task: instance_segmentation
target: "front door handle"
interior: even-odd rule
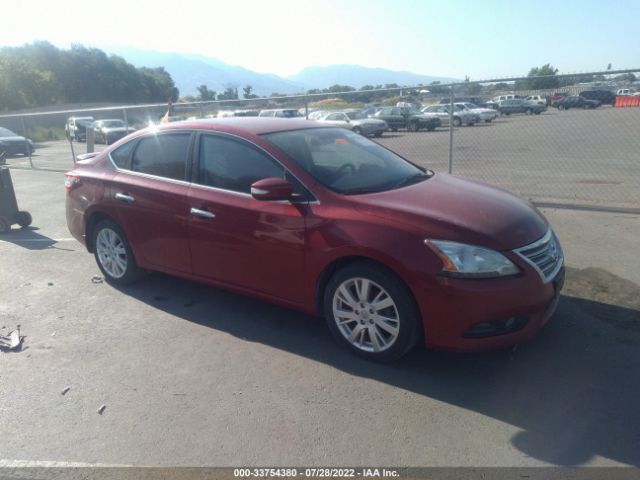
[[[190,211],[191,215],[201,218],[208,219],[212,219],[216,217],[217,216],[213,213],[207,210],[203,210],[194,208],[191,208]]]
[[[131,203],[135,202],[135,198],[132,196],[122,193],[116,193],[115,198],[120,201],[127,203]]]

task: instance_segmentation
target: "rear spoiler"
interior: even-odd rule
[[[88,153],[77,155],[76,157],[76,161],[79,161],[88,160],[96,156],[101,152],[90,152],[92,153]]]

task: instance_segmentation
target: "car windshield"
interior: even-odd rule
[[[358,111],[359,112],[346,112],[346,115],[350,118],[348,119],[354,120],[363,119],[367,118],[363,113]]]
[[[262,136],[284,152],[319,182],[331,190],[343,194],[356,194],[377,192],[401,187],[429,178],[432,174],[415,166],[401,157],[370,140],[349,130],[334,128],[316,128],[266,134]]]
[[[1,127],[0,128],[0,137],[12,137],[17,136],[16,134],[8,129]]]
[[[106,120],[102,122],[103,127],[111,128],[124,127],[124,122],[121,120]]]

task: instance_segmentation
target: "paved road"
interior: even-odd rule
[[[569,267],[566,290],[554,319],[537,338],[514,351],[461,356],[418,349],[394,365],[383,366],[362,361],[336,346],[322,320],[219,290],[162,275],[152,275],[138,285],[121,290],[90,280],[99,273],[92,257],[70,238],[64,222],[63,177],[59,172],[16,169],[12,170],[20,205],[34,215],[34,229],[14,232],[0,241],[0,331],[5,332],[19,324],[26,338],[22,352],[1,354],[0,393],[0,464],[17,460],[150,465],[373,465],[446,466],[640,465],[640,326],[640,275],[636,258],[639,216],[546,210],[564,242]],[[101,416],[96,410],[103,404],[107,407]]]

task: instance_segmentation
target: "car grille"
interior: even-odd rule
[[[562,267],[564,259],[561,246],[556,236],[550,228],[545,235],[540,239],[533,243],[514,250],[514,252],[521,257],[535,268],[541,276],[545,283],[551,281]]]

